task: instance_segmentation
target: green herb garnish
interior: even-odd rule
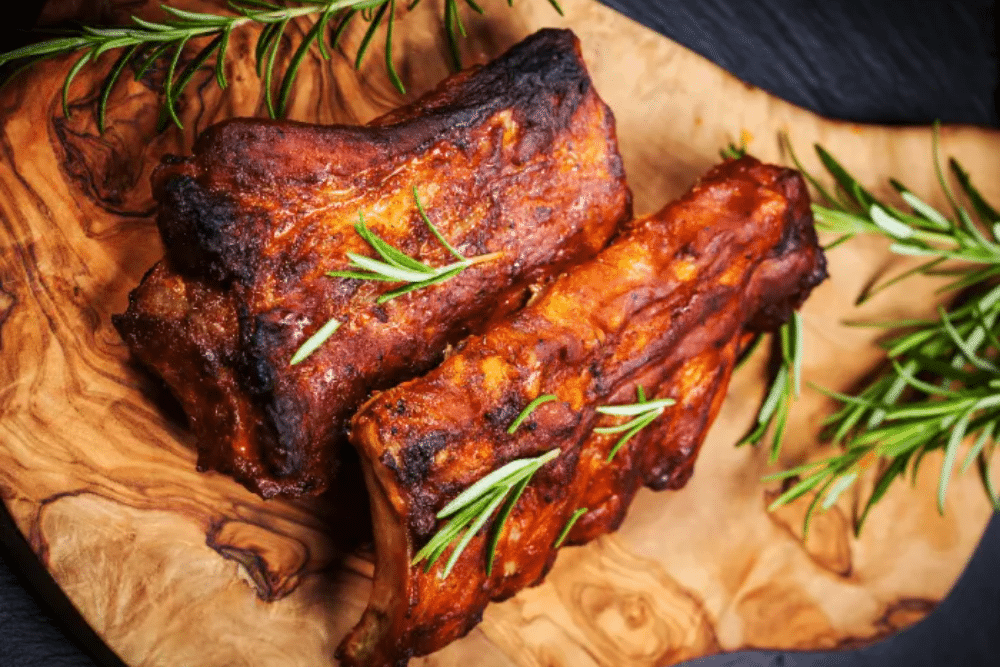
[[[336,332],[343,323],[333,318],[332,318],[303,343],[290,360],[290,365],[294,366],[303,361],[324,343],[331,336]]]
[[[776,460],[780,450],[787,423],[788,414],[793,400],[800,395],[803,336],[802,316],[796,311],[788,321],[781,326],[777,333],[781,351],[780,364],[776,374],[757,414],[756,427],[740,440],[737,445],[758,444],[769,430],[773,430],[770,458],[772,462]]]
[[[738,146],[734,143],[730,142],[725,148],[720,150],[720,156],[724,159],[741,159],[747,155],[747,147],[742,139],[741,142]]]
[[[602,406],[595,408],[598,413],[615,416],[634,416],[635,418],[625,423],[612,427],[593,428],[595,433],[604,434],[611,434],[625,431],[625,433],[612,448],[607,458],[608,463],[612,460],[620,448],[629,440],[663,413],[665,407],[675,404],[675,399],[660,399],[648,401],[642,385],[637,388],[637,403],[625,405],[607,406]]]
[[[580,517],[581,517],[589,510],[586,508],[578,508],[571,516],[563,528],[554,544],[553,548],[558,549],[562,544],[564,542],[570,531]]]
[[[383,261],[349,252],[347,256],[354,267],[362,271],[333,271],[326,274],[331,277],[389,282],[403,282],[409,284],[378,296],[377,303],[381,304],[407,293],[444,282],[454,277],[472,265],[497,258],[502,253],[493,253],[470,258],[466,258],[446,240],[431,222],[424,210],[414,186],[413,193],[419,213],[430,230],[438,240],[458,261],[442,267],[431,267],[407,255],[379,237],[365,225],[363,214],[359,214],[361,219],[355,226],[356,232],[382,257]]]
[[[550,401],[557,400],[557,396],[550,394],[546,394],[538,397],[529,403],[514,420],[507,429],[507,434],[514,434],[517,429],[536,408],[542,404]]]
[[[282,6],[266,0],[229,0],[230,15],[188,11],[161,4],[161,9],[170,17],[163,21],[149,21],[132,16],[133,25],[118,27],[83,27],[65,36],[29,45],[0,55],[0,66],[22,60],[17,72],[36,62],[61,55],[82,52],[64,80],[62,96],[64,115],[69,116],[69,88],[78,73],[107,51],[122,50],[122,54],[102,83],[98,107],[98,126],[103,132],[108,96],[127,65],[132,64],[137,81],[159,60],[170,64],[163,84],[164,108],[162,117],[182,126],[176,108],[180,96],[195,74],[214,57],[214,78],[220,88],[226,89],[225,62],[231,35],[236,30],[253,26],[261,28],[254,51],[257,73],[262,80],[266,105],[271,117],[282,117],[286,114],[291,91],[300,67],[310,49],[315,45],[322,59],[329,60],[347,26],[359,16],[370,24],[359,47],[354,64],[358,69],[380,23],[386,20],[385,65],[389,79],[400,93],[407,92],[393,64],[392,47],[396,0],[292,0],[296,6]],[[455,68],[461,68],[456,33],[465,34],[456,0],[445,0],[444,23]],[[296,30],[288,30],[293,19],[315,15],[315,21],[294,49],[282,73],[277,71],[278,53],[284,43],[292,44]],[[190,41],[211,38],[180,72],[176,71],[185,47]],[[480,15],[484,10],[471,0],[465,2]],[[272,83],[281,81],[276,97]],[[408,5],[409,10],[419,4],[417,0]],[[555,0],[548,0],[562,14]]]
[[[771,510],[812,491],[815,496],[806,513],[805,528],[817,507],[828,508],[872,466],[878,475],[854,525],[858,532],[874,505],[883,497],[894,479],[903,478],[908,470],[914,474],[927,451],[944,450],[937,491],[938,509],[943,512],[949,482],[957,465],[960,445],[967,438],[975,438],[960,467],[963,472],[976,463],[988,498],[999,511],[1000,499],[991,481],[990,467],[1000,426],[1000,387],[998,326],[1000,322],[1000,217],[975,188],[966,171],[953,159],[949,166],[971,208],[962,205],[947,183],[938,154],[938,125],[934,124],[932,148],[939,182],[952,208],[950,216],[931,207],[896,180],[890,181],[909,211],[876,199],[820,145],[815,150],[838,187],[831,193],[806,173],[826,203],[812,205],[819,227],[842,235],[836,244],[862,233],[888,237],[894,253],[927,257],[928,261],[867,290],[860,301],[912,275],[950,276],[953,280],[939,291],[963,296],[938,309],[937,317],[920,320],[901,320],[869,324],[893,331],[882,343],[889,365],[854,395],[825,391],[844,406],[827,420],[824,435],[842,448],[840,454],[771,475],[764,480],[792,480],[791,486],[769,506]]]
[[[453,547],[451,555],[439,577],[446,578],[468,544],[498,508],[503,504],[487,547],[487,575],[491,574],[497,543],[507,518],[534,474],[543,466],[559,456],[560,450],[554,449],[538,457],[515,460],[487,475],[470,486],[435,515],[439,519],[451,518],[412,559],[411,566],[426,560],[425,571],[429,570],[449,547]]]

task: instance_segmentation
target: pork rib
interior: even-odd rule
[[[223,471],[264,496],[316,494],[328,485],[346,441],[346,420],[370,392],[422,373],[440,361],[444,348],[525,302],[529,287],[598,252],[632,211],[611,114],[594,90],[571,32],[543,29],[484,67],[459,73],[422,98],[362,128],[240,119],[213,126],[198,139],[192,157],[167,159],[154,175],[154,191],[160,203],[158,223],[168,256],[131,295],[128,311],[113,321],[134,354],[166,380],[183,405],[198,440],[200,468]],[[349,269],[346,253],[374,254],[353,228],[362,213],[369,228],[398,249],[433,267],[455,261],[426,227],[415,206],[414,187],[434,225],[467,257],[499,253],[493,260],[476,264],[448,281],[378,305],[375,298],[399,285],[326,276],[326,272]],[[297,348],[331,318],[344,323],[336,335],[298,366],[288,365]]]
[[[426,375],[371,397],[352,420],[352,441],[360,453],[372,502],[376,555],[374,591],[360,623],[342,643],[339,655],[346,664],[369,667],[404,665],[411,656],[429,654],[472,629],[490,600],[500,600],[541,581],[556,557],[555,541],[576,509],[587,508],[568,534],[567,544],[580,544],[618,528],[636,491],[644,485],[657,489],[678,488],[687,481],[700,446],[724,396],[739,348],[748,331],[770,328],[784,321],[826,274],[803,182],[798,173],[745,158],[726,162],[709,172],[690,192],[655,215],[635,220],[605,251],[556,280],[527,307],[482,335],[471,337],[440,366]],[[537,471],[502,527],[493,526],[494,516],[470,542],[448,577],[441,578],[448,552],[428,570],[410,561],[444,523],[434,516],[464,488],[513,460],[538,456],[558,448],[560,455]],[[621,434],[597,434],[593,429],[620,421],[594,411],[599,406],[635,403],[640,385],[651,399],[672,397],[676,402],[608,459]],[[511,436],[507,429],[527,404],[546,393],[558,399],[539,405]],[[496,529],[500,531],[491,574],[487,574],[487,544]]]

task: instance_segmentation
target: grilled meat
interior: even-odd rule
[[[745,158],[726,162],[709,172],[690,192],[655,215],[636,220],[602,253],[555,281],[522,311],[462,344],[443,364],[428,374],[371,397],[352,420],[352,439],[362,459],[373,507],[377,557],[373,595],[360,622],[339,648],[345,664],[372,667],[404,664],[412,656],[430,653],[472,629],[490,600],[500,600],[539,582],[555,560],[557,538],[578,507],[587,510],[571,529],[565,544],[580,544],[618,528],[636,491],[643,485],[658,489],[681,487],[690,476],[698,449],[722,402],[741,342],[750,331],[778,326],[825,276],[825,261],[816,239],[805,186],[798,173]],[[447,552],[429,569],[410,561],[444,523],[435,515],[462,490],[512,460],[535,457],[557,448],[560,454],[536,472],[506,521],[498,527],[492,518],[471,540],[448,577],[441,579]],[[622,434],[598,434],[593,429],[626,420],[596,413],[596,407],[635,403],[640,385],[652,399],[671,398],[677,401],[607,459]],[[507,428],[534,398],[553,393],[558,399],[539,405],[511,436]],[[488,541],[500,530],[491,574],[487,574]]]
[[[197,140],[193,157],[165,160],[152,178],[167,257],[131,296],[128,311],[113,321],[134,354],[166,380],[183,405],[198,440],[199,467],[228,473],[262,496],[316,494],[328,485],[346,438],[346,420],[369,393],[426,371],[439,362],[446,347],[523,304],[530,288],[600,250],[632,210],[610,111],[593,89],[571,32],[543,29],[484,67],[459,73],[422,98],[363,127],[321,126],[259,120],[232,120],[209,129]],[[326,272],[350,269],[346,253],[374,254],[354,229],[361,213],[372,231],[407,254],[434,267],[454,261],[417,214],[414,187],[434,226],[467,257],[499,253],[494,259],[474,265],[450,280],[378,305],[376,298],[398,284],[328,277]],[[298,366],[289,361],[304,341],[333,317],[344,324],[332,338]]]

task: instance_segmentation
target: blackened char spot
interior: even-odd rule
[[[239,304],[237,308],[238,312],[240,343],[242,354],[238,375],[240,382],[252,395],[259,396],[270,394],[274,389],[277,372],[271,361],[272,354],[279,348],[288,332],[286,328],[267,318],[250,314],[244,304]]]
[[[396,471],[401,482],[408,487],[413,487],[423,482],[433,462],[435,454],[444,447],[448,439],[448,432],[441,430],[436,430],[406,442],[401,451],[402,461],[402,467]]]
[[[484,417],[487,422],[496,429],[506,430],[523,409],[523,399],[517,394],[507,394],[502,400],[499,406],[492,410],[485,413]]]
[[[555,138],[569,126],[574,114],[591,90],[591,83],[578,52],[577,40],[569,30],[542,29],[510,49],[506,54],[486,65],[470,78],[460,106],[451,110],[450,126],[458,128],[466,127],[505,108],[513,108],[516,120],[522,127],[519,143],[515,148],[517,161],[528,161],[533,155],[547,150]],[[497,96],[496,90],[509,91],[509,95]]]
[[[206,276],[224,283],[230,275],[223,267],[222,256],[230,242],[227,238],[238,215],[238,210],[233,200],[223,193],[210,191],[203,187],[190,175],[180,174],[166,180],[158,192],[159,210],[157,222],[165,247],[170,255],[172,266],[185,275]]]
[[[302,427],[303,408],[293,397],[283,396],[272,396],[272,400],[263,405],[268,429],[267,438],[274,438],[262,452],[266,458],[268,467],[275,477],[282,477],[299,473],[305,468],[304,449],[296,443],[300,443],[305,439]]]
[[[786,168],[777,179],[776,186],[786,199],[788,206],[784,214],[786,221],[782,228],[782,237],[770,253],[772,257],[779,257],[794,253],[803,248],[815,248],[818,244],[817,238],[805,182],[799,173]]]
[[[670,488],[674,489],[681,488],[691,474],[685,476],[681,474],[687,459],[680,455],[673,453],[662,458],[657,464],[656,468],[649,473],[646,480],[646,485],[653,490],[660,491]]]
[[[420,539],[425,539],[430,537],[436,527],[437,522],[435,504],[437,496],[421,486],[413,491],[410,504],[410,515],[409,522],[412,532]]]
[[[730,288],[720,286],[707,294],[704,299],[704,318],[713,315],[721,311],[729,304],[731,295],[733,290]]]
[[[236,378],[264,417],[258,433],[263,442],[262,453],[269,469],[275,477],[291,476],[302,472],[308,463],[305,459],[307,442],[310,436],[306,432],[305,421],[307,409],[299,396],[275,391],[280,370],[275,364],[290,329],[271,318],[260,315],[251,315],[242,304],[238,309],[241,355],[236,365]]]

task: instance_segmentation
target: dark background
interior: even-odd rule
[[[863,122],[927,124],[934,120],[1000,127],[997,111],[998,68],[994,2],[981,0],[941,1],[848,0],[820,2],[801,0],[659,0],[602,0],[609,5],[711,59],[743,80],[826,116]],[[994,516],[978,550],[948,598],[922,623],[869,649],[831,654],[743,653],[692,661],[697,667],[859,665],[899,666],[1000,665],[1000,515]],[[0,667],[95,667],[115,664],[115,658],[84,625],[38,565],[4,513],[0,513],[0,652]],[[0,52],[25,41],[15,30],[34,24],[31,16],[0,26]]]

